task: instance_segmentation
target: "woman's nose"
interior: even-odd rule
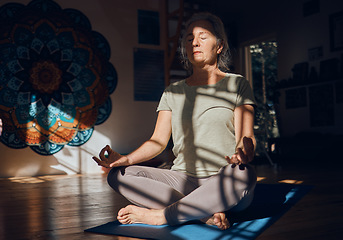
[[[192,44],[193,46],[198,47],[199,45],[199,43],[198,38],[194,38]]]

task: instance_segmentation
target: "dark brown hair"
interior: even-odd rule
[[[224,25],[220,18],[210,13],[206,12],[202,12],[200,13],[196,13],[185,23],[185,27],[184,32],[180,40],[180,47],[179,49],[181,62],[186,70],[192,73],[192,65],[188,59],[185,47],[186,37],[186,32],[189,26],[193,23],[197,21],[203,20],[207,21],[212,25],[215,37],[216,37],[218,46],[222,44],[223,48],[217,59],[218,67],[221,70],[225,72],[229,70],[229,63],[231,59],[230,51]]]

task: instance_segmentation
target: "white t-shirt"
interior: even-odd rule
[[[173,152],[176,157],[173,163],[172,170],[182,171],[192,176],[199,177],[207,177],[216,174],[220,168],[228,164],[224,156],[232,156],[235,152],[236,144],[234,124],[234,111],[236,107],[245,104],[255,105],[255,100],[250,86],[247,80],[239,75],[228,73],[225,77],[215,84],[211,85],[195,86],[191,86],[187,85],[185,80],[174,83],[167,87],[162,96],[158,106],[157,111],[172,111],[172,126]]]

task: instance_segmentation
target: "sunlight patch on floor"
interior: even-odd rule
[[[284,179],[286,180],[282,180],[278,182],[280,183],[295,184],[301,184],[304,182],[299,180],[298,180]]]
[[[257,177],[257,182],[258,182],[262,181],[266,179],[266,177]]]
[[[81,176],[77,174],[74,175],[51,175],[32,177],[12,177],[7,179],[11,181],[11,182],[20,183],[27,183],[25,184],[32,183],[41,183],[49,181],[52,181],[60,179],[63,179],[75,177]]]

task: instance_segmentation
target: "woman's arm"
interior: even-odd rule
[[[157,119],[154,132],[151,138],[140,146],[138,149],[127,155],[127,158],[129,158],[130,165],[140,163],[151,159],[161,153],[166,147],[170,139],[172,127],[171,126],[171,115],[172,115],[171,111],[160,111]]]
[[[114,151],[107,145],[100,151],[99,158],[93,156],[93,158],[100,166],[113,168],[112,167],[126,166],[140,163],[151,159],[159,154],[164,150],[168,143],[171,135],[171,111],[160,111],[157,119],[154,132],[151,138],[140,146],[140,147],[131,153],[125,156],[118,153]]]
[[[235,135],[236,137],[236,153],[230,158],[227,157],[228,162],[232,164],[244,164],[248,163],[252,161],[254,157],[254,150],[256,145],[256,141],[254,135],[254,128],[253,130],[254,122],[254,107],[251,105],[241,105],[234,110]]]

